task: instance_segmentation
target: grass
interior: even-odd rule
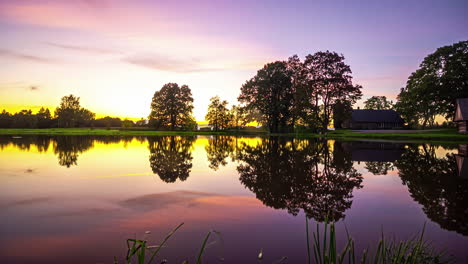
[[[314,263],[319,264],[341,264],[345,263],[354,264],[358,263],[365,264],[429,264],[452,263],[452,260],[446,258],[444,254],[436,251],[424,239],[425,224],[420,234],[412,239],[399,241],[391,240],[384,237],[383,232],[380,240],[376,246],[375,252],[371,255],[368,249],[364,250],[359,258],[356,258],[355,246],[355,242],[346,229],[347,241],[343,249],[339,251],[337,245],[335,223],[323,222],[323,232],[320,234],[320,224],[317,223],[316,230],[313,234],[313,242]],[[126,261],[129,264],[134,260],[139,264],[144,264],[147,252],[151,252],[151,257],[147,263],[157,263],[156,258],[161,249],[166,243],[183,224],[178,225],[178,226],[166,236],[159,246],[147,246],[147,240],[127,239],[127,245],[128,249]],[[195,264],[201,264],[203,254],[206,249],[208,241],[212,232],[208,232],[204,239]],[[307,263],[311,264],[312,258],[310,243],[308,218],[306,216]],[[263,258],[263,248],[257,257],[257,262],[262,262]],[[273,263],[281,263],[288,258],[284,257]],[[116,258],[114,258],[114,264],[118,264]],[[183,263],[187,264],[189,263],[186,259]],[[150,251],[156,249],[153,253]]]
[[[359,263],[363,264],[367,263],[382,264],[416,264],[425,263],[429,264],[448,263],[453,262],[449,259],[443,254],[434,250],[424,238],[425,224],[419,235],[411,239],[398,241],[386,239],[382,233],[381,238],[377,245],[374,253],[370,255],[368,249],[363,251],[360,258],[356,258],[355,242],[346,229],[347,237],[347,243],[341,251],[337,250],[336,239],[336,232],[334,223],[325,222],[323,225],[323,237],[321,236],[319,224],[317,224],[316,230],[313,234],[314,245],[313,250],[315,263],[322,264],[337,264],[348,263],[352,264]],[[306,218],[306,230],[308,230],[308,224]],[[307,232],[307,239],[309,242],[309,233]],[[308,257],[310,254],[310,248],[308,248]],[[307,263],[311,263],[310,256]]]
[[[48,129],[0,129],[0,135],[100,135],[123,136],[184,136],[205,135],[260,136],[292,136],[304,138],[320,138],[350,140],[375,139],[392,140],[398,140],[418,142],[437,142],[460,143],[468,143],[468,135],[459,134],[455,129],[426,130],[410,133],[371,133],[359,132],[348,130],[341,130],[331,131],[326,134],[304,133],[270,133],[259,131],[228,131],[222,132],[206,131],[158,131],[146,129],[102,129],[80,128],[52,128]]]

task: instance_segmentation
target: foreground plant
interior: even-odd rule
[[[425,224],[419,236],[405,241],[401,241],[389,240],[384,237],[383,232],[374,254],[370,254],[368,249],[363,251],[360,258],[356,258],[355,243],[346,229],[347,237],[347,242],[344,248],[340,252],[337,248],[336,243],[336,239],[335,224],[327,221],[323,225],[323,238],[320,232],[320,225],[317,223],[316,230],[313,234],[314,246],[313,245],[314,257],[314,263],[321,264],[335,264],[348,263],[353,264],[357,263],[392,264],[423,264],[453,263],[450,259],[446,258],[443,252],[437,252],[424,240]],[[311,264],[311,256],[309,242],[308,222],[306,217],[306,231],[308,255],[308,263]]]
[[[309,226],[307,216],[306,218],[306,231],[308,264],[314,263],[319,264],[339,264],[346,263],[353,264],[357,263],[366,264],[428,264],[453,263],[450,259],[446,258],[443,252],[437,252],[424,240],[425,224],[420,234],[412,239],[399,241],[389,240],[384,237],[383,233],[374,253],[370,254],[368,249],[364,250],[358,257],[355,250],[355,243],[346,229],[347,237],[347,243],[341,251],[337,249],[335,223],[324,220],[322,234],[320,231],[320,224],[317,223],[315,232],[313,232],[313,260],[312,258],[309,234]],[[127,239],[127,249],[126,263],[130,264],[135,262],[139,264],[152,263],[167,263],[166,259],[156,262],[159,252],[178,229],[182,227],[185,223],[182,223],[176,227],[163,239],[159,245],[148,246],[148,240]],[[202,256],[209,244],[207,243],[212,233],[220,237],[220,233],[215,231],[208,232],[203,241],[195,264],[202,264]],[[257,262],[262,262],[264,257],[263,249],[261,249],[257,257]],[[288,257],[283,257],[273,263],[284,263]],[[114,257],[114,264],[118,264],[117,260]],[[189,264],[187,260],[181,264]],[[224,258],[219,260],[223,262]]]

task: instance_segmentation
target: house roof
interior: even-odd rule
[[[456,100],[457,105],[455,117],[454,121],[459,121],[468,120],[468,98],[461,98]]]
[[[403,123],[404,121],[396,111],[392,110],[375,110],[361,109],[363,110],[357,109],[359,110],[353,110],[352,115],[352,121],[357,122],[368,122],[377,123],[381,122],[394,123]]]

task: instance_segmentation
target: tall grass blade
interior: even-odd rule
[[[204,240],[200,251],[197,259],[197,264],[201,264],[201,260],[203,253],[205,249],[206,244],[211,234],[211,232],[208,232],[208,233]]]
[[[150,264],[157,255],[158,253],[167,241],[178,229],[184,225],[184,223],[181,223],[168,234],[159,246],[152,255],[149,261],[148,260],[148,264]]]

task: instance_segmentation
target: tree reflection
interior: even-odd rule
[[[164,136],[162,137],[149,137],[148,139],[150,154],[149,160],[152,171],[160,177],[164,182],[175,182],[178,178],[182,181],[186,180],[189,176],[192,165],[192,159],[191,148],[196,138],[193,136],[185,136],[181,137],[171,136]]]
[[[362,176],[353,168],[349,152],[345,152],[340,143],[334,143],[333,150],[327,141],[303,140],[288,140],[282,137],[278,138],[272,138],[265,139],[257,146],[242,145],[238,158],[240,163],[237,169],[240,175],[240,181],[248,188],[255,193],[257,198],[266,205],[278,209],[287,209],[289,213],[296,215],[302,208],[307,216],[323,222],[328,214],[328,219],[336,221],[344,217],[344,213],[352,204],[352,192],[354,188],[361,188]]]
[[[11,144],[16,147],[20,150],[25,151],[29,151],[34,146],[39,153],[46,152],[49,148],[52,138],[49,136],[28,136],[20,137],[4,136],[0,136],[0,150]]]
[[[392,162],[371,161],[370,161],[369,162],[365,162],[365,169],[366,169],[371,173],[375,175],[387,175],[388,171],[390,170],[394,170],[394,166]]]
[[[93,147],[93,138],[86,136],[59,136],[55,138],[54,145],[54,152],[57,156],[59,161],[59,165],[64,166],[68,168],[74,165],[77,165],[77,162],[79,154]]]
[[[436,157],[436,146],[423,145],[421,146],[410,146],[400,159],[396,163],[401,178],[404,184],[408,186],[409,191],[414,200],[421,204],[426,215],[433,221],[438,223],[442,228],[460,233],[464,235],[468,235],[468,180],[458,177],[456,162],[454,154],[448,154],[442,158]]]
[[[231,136],[215,136],[208,139],[208,144],[204,147],[207,154],[207,158],[209,163],[209,167],[214,170],[218,170],[220,166],[228,165],[226,159],[234,153],[235,147],[235,138]]]

